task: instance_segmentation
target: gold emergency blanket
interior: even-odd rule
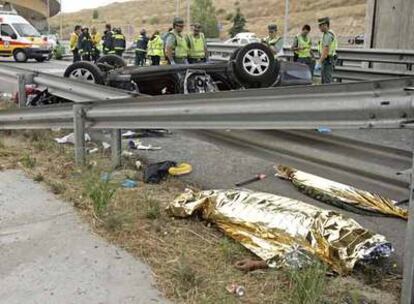
[[[290,180],[300,191],[318,200],[347,210],[366,215],[377,215],[397,217],[407,220],[409,215],[407,211],[395,205],[395,201],[380,195],[362,190],[346,185],[326,179],[282,165],[279,165],[275,167],[278,176]]]
[[[309,257],[316,256],[328,264],[338,273],[345,273],[350,272],[358,261],[379,257],[388,257],[392,250],[391,244],[387,242],[384,236],[372,233],[362,227],[354,220],[347,218],[336,212],[315,207],[306,203],[288,198],[266,193],[253,192],[245,189],[237,189],[233,190],[209,190],[196,193],[188,189],[167,206],[167,212],[176,217],[188,217],[196,213],[200,213],[204,219],[214,223],[228,235],[240,243],[268,263],[269,267],[282,267],[290,264],[289,259],[298,249]]]

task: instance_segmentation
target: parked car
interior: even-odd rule
[[[100,58],[96,64],[83,61],[71,64],[65,71],[64,76],[70,78],[150,95],[177,94],[201,93],[251,88],[262,88],[274,86],[305,85],[312,83],[310,69],[304,64],[277,61],[269,48],[261,43],[252,43],[238,49],[233,54],[228,62],[195,64],[191,65],[166,65],[145,67],[127,66],[123,59],[115,55],[107,55]]]
[[[238,34],[234,37],[225,41],[226,44],[230,44],[245,45],[252,43],[260,42],[260,40],[256,35],[255,33],[245,32],[244,33],[240,33]]]

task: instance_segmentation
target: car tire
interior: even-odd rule
[[[42,58],[36,58],[34,59],[38,62],[42,62],[46,61],[47,58],[46,58],[40,57]]]
[[[105,80],[103,74],[97,66],[89,62],[84,61],[80,61],[72,64],[66,69],[64,73],[64,77],[86,82],[90,83],[101,84],[101,85],[105,84]]]
[[[275,72],[276,62],[272,52],[266,45],[259,43],[252,43],[240,49],[237,54],[234,64],[234,71],[239,81],[247,87],[253,87],[257,88],[270,86],[276,81],[277,75]]]
[[[105,55],[101,57],[97,60],[96,64],[108,64],[113,66],[116,68],[121,68],[127,66],[127,63],[120,57],[116,55],[110,54],[109,55]]]
[[[23,63],[28,61],[28,57],[25,51],[21,49],[18,49],[13,52],[13,57],[16,62],[20,62]]]

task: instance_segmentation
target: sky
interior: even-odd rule
[[[128,0],[61,0],[63,13],[64,12],[74,12],[82,9],[93,8],[106,5],[115,2],[123,2]]]

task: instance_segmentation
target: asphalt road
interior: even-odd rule
[[[194,167],[194,172],[189,176],[185,178],[188,182],[197,184],[205,188],[224,188],[233,187],[235,183],[249,178],[258,173],[265,173],[270,177],[248,187],[254,190],[268,192],[297,199],[325,208],[337,209],[314,200],[300,193],[289,183],[273,177],[273,171],[272,166],[276,163],[282,163],[294,166],[298,169],[371,191],[381,193],[397,200],[408,198],[409,190],[402,188],[394,190],[383,182],[377,182],[339,169],[326,166],[315,166],[308,161],[302,161],[294,159],[287,154],[277,154],[241,145],[236,142],[226,142],[219,140],[207,132],[185,132],[177,131],[171,137],[145,139],[144,143],[162,146],[162,151],[144,152],[138,153],[152,161],[170,160],[191,162]],[[412,151],[414,139],[414,133],[409,130],[340,130],[332,133],[348,138],[407,151]],[[395,258],[400,268],[402,263],[406,222],[399,219],[361,216],[353,213],[337,210],[355,219],[364,226],[378,233],[385,235],[393,244],[395,248]],[[53,62],[37,63],[15,64],[26,68],[37,69],[59,75],[70,62]],[[369,164],[369,156],[360,157],[355,153],[341,156],[343,164],[353,163],[355,159],[359,159],[358,166],[364,169],[364,158]],[[384,168],[390,168],[392,175],[396,170],[409,169],[409,164],[406,160],[401,165],[393,162],[388,164],[384,163]],[[318,155],[317,147],[308,142],[306,147],[309,154]],[[301,147],[291,146],[286,149],[301,150]],[[278,137],[271,140],[277,142]],[[367,172],[370,167],[365,167]],[[334,153],[331,157],[335,157]]]

